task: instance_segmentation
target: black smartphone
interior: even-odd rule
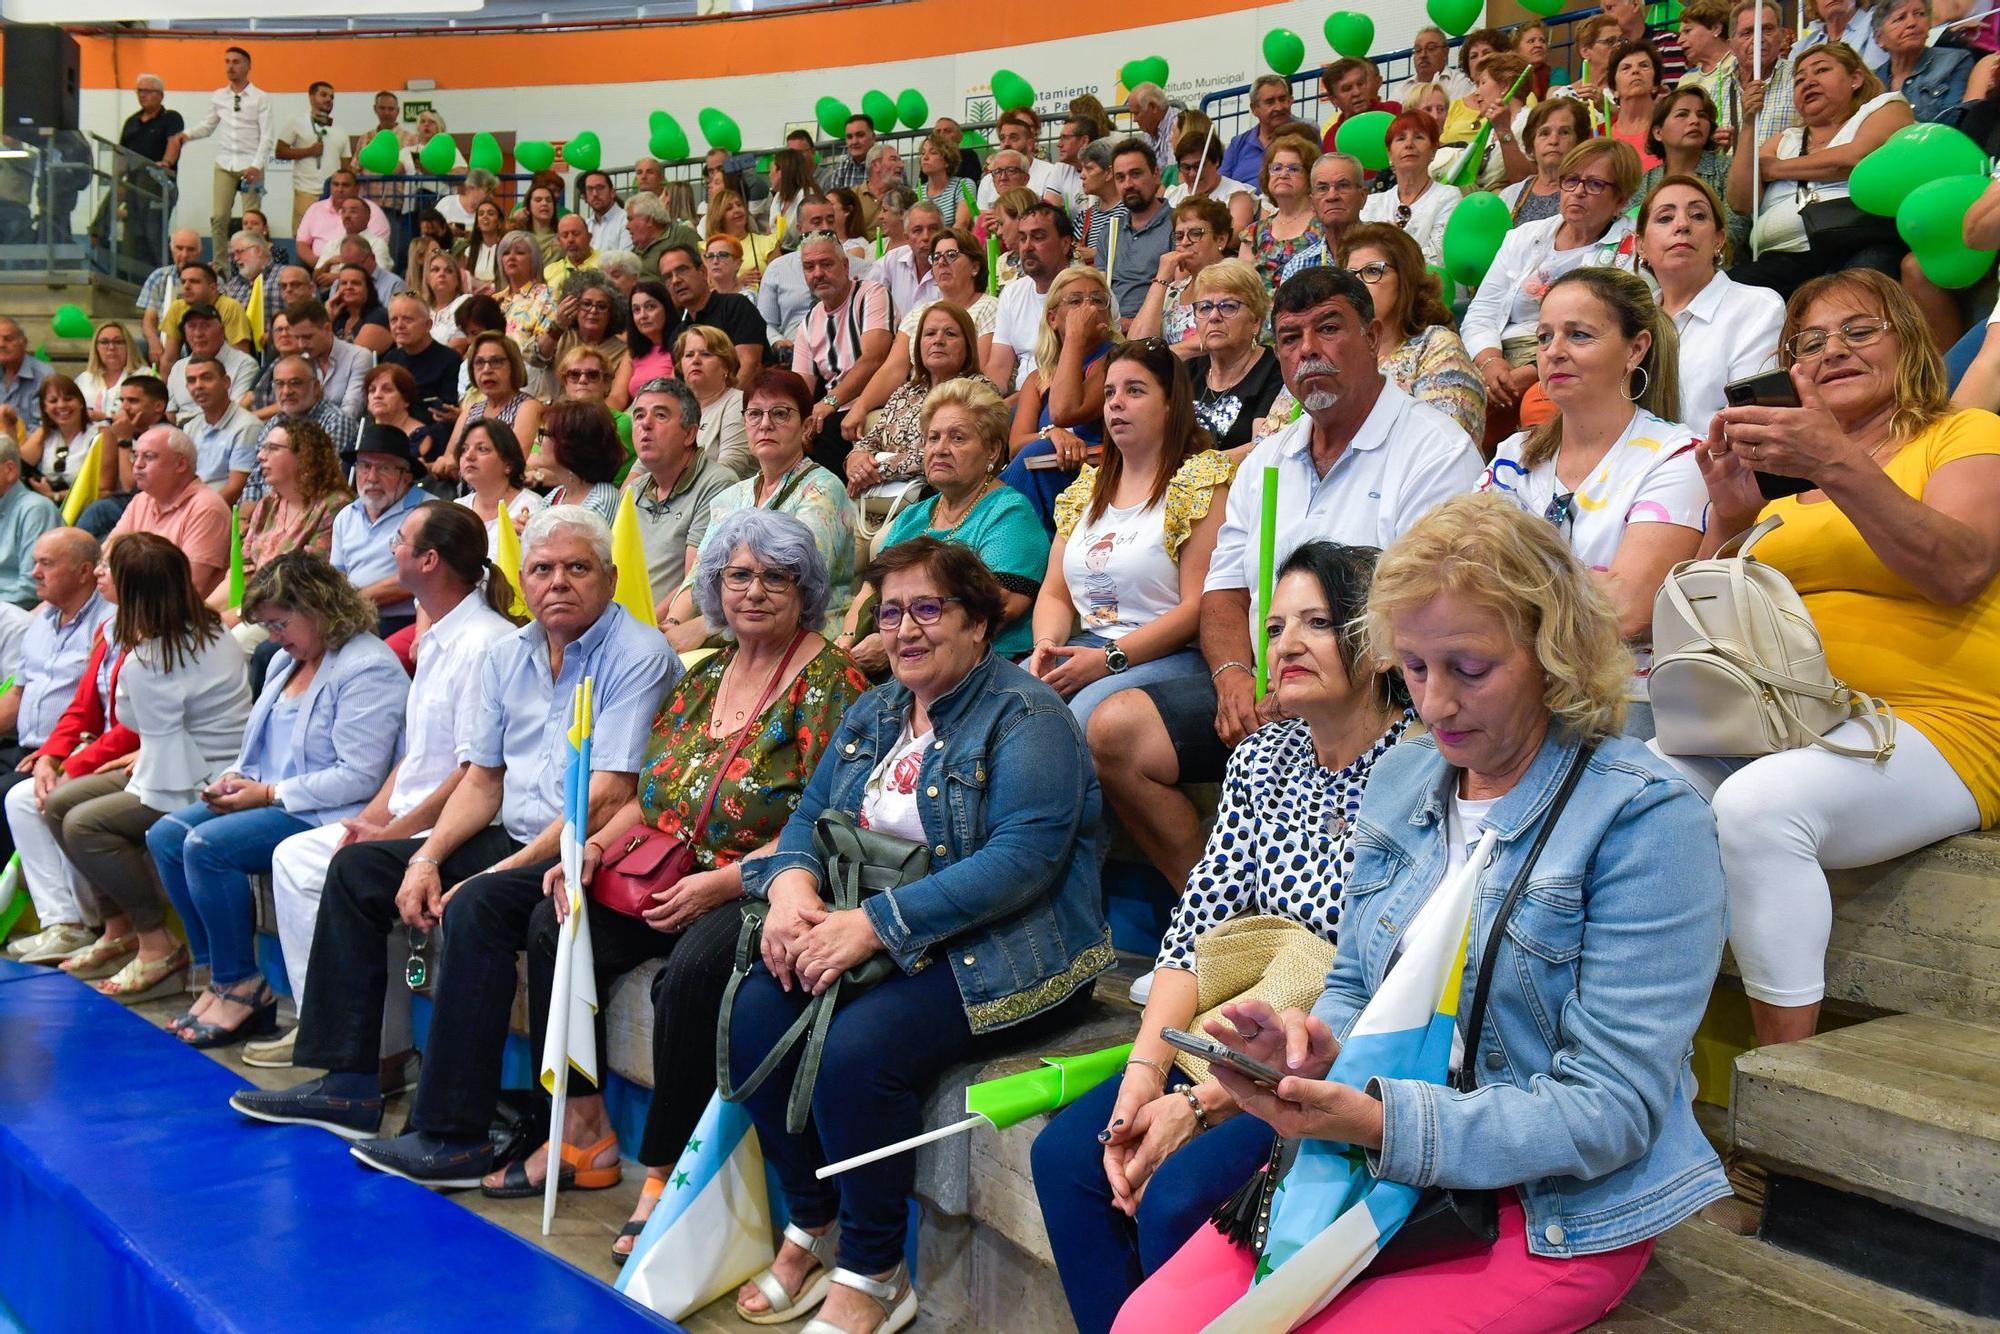
[[[1273,1067],[1237,1052],[1208,1037],[1171,1027],[1160,1030],[1162,1039],[1178,1050],[1197,1056],[1212,1065],[1224,1065],[1263,1087],[1274,1088],[1285,1076]]]
[[[1729,406],[1800,407],[1800,399],[1788,370],[1776,369],[1727,383],[1723,389]],[[1756,471],[1754,475],[1761,495],[1768,501],[1816,489],[1814,483],[1808,479]]]

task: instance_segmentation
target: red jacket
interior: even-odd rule
[[[101,663],[111,647],[102,627],[96,633],[90,658],[76,691],[45,744],[31,758],[47,756],[57,759],[69,777],[80,777],[94,772],[108,761],[139,749],[139,734],[115,720],[115,688],[126,654],[121,651],[115,660],[110,675],[111,698],[101,697],[97,684]],[[87,734],[96,738],[78,749],[79,744]]]

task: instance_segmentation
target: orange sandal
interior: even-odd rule
[[[586,1148],[565,1143],[562,1147],[557,1191],[577,1190],[592,1191],[613,1188],[622,1181],[622,1161],[603,1167],[585,1166],[607,1148],[616,1146],[616,1138],[613,1134]],[[482,1193],[490,1198],[521,1198],[542,1195],[545,1184],[529,1182],[524,1159],[507,1165],[500,1187],[481,1186]]]

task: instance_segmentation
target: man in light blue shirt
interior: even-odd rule
[[[428,497],[411,486],[419,464],[415,448],[402,430],[370,422],[363,427],[354,463],[357,499],[334,516],[329,562],[380,609],[380,634],[385,638],[415,621],[415,606],[410,593],[400,585],[391,544],[407,511]]]
[[[60,525],[61,515],[52,501],[21,483],[22,466],[18,443],[10,436],[0,432],[0,598],[24,608],[32,608],[41,600],[28,571],[33,546],[43,534]]]
[[[31,431],[40,426],[41,414],[39,392],[42,382],[55,372],[49,363],[28,354],[26,334],[12,317],[0,316],[0,402],[12,407],[19,413],[26,430]]]
[[[430,1185],[476,1185],[493,1164],[486,1128],[493,1111],[517,975],[514,963],[561,847],[562,792],[574,687],[592,681],[594,717],[589,795],[592,831],[633,796],[660,699],[681,673],[678,660],[656,628],[636,620],[612,599],[616,583],[608,526],[580,506],[562,505],[537,512],[523,532],[522,590],[534,622],[492,644],[480,674],[481,714],[469,766],[427,839],[356,844],[337,853],[330,868],[312,948],[312,978],[295,1043],[294,1064],[330,1070],[327,1077],[281,1093],[240,1092],[231,1105],[257,1119],[332,1127],[350,1136],[373,1135],[380,1127],[379,1041],[385,974],[383,939],[398,919],[418,929],[439,929],[448,964],[437,988],[422,1077],[407,1134],[360,1142],[353,1154],[369,1165]]]
[[[189,359],[185,367],[186,387],[198,411],[182,424],[197,447],[196,475],[230,504],[236,504],[256,463],[257,446],[265,425],[231,397],[229,375],[219,358],[198,356]]]

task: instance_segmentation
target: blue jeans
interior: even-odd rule
[[[1054,454],[1055,446],[1045,438],[1029,442],[1000,474],[1000,480],[1020,493],[1030,501],[1050,538],[1056,534],[1055,503],[1058,497],[1079,475],[1078,469],[1030,469],[1026,461],[1033,456]]]
[[[275,806],[221,815],[198,803],[155,821],[145,838],[167,893],[183,921],[194,960],[210,966],[213,986],[224,989],[256,974],[254,915],[248,874],[270,872],[273,851],[280,841],[314,827]]]
[[[972,1034],[952,969],[937,957],[913,974],[898,973],[850,1000],[844,996],[828,1032],[809,1119],[799,1135],[786,1133],[786,1108],[796,1070],[796,1050],[744,1104],[758,1130],[763,1153],[783,1185],[792,1221],[810,1230],[840,1218],[839,1265],[869,1275],[890,1271],[903,1259],[910,1197],[915,1185],[915,1155],[906,1152],[820,1182],[813,1174],[820,1166],[921,1133],[923,1100],[944,1070],[991,1046],[1031,1039],[1035,1031],[1071,1024],[1089,1003],[1090,987],[1024,1024],[982,1037]],[[730,1059],[735,1080],[746,1079],[811,998],[801,990],[783,991],[760,960],[737,994],[732,1017]]]
[[[1121,1082],[1114,1076],[1056,1116],[1038,1135],[1031,1151],[1032,1176],[1058,1270],[1079,1334],[1108,1332],[1126,1298],[1185,1244],[1268,1157],[1273,1138],[1271,1127],[1249,1115],[1237,1115],[1187,1143],[1163,1162],[1146,1185],[1136,1221],[1116,1209],[1103,1166],[1103,1149],[1096,1136],[1110,1120]],[[1184,1087],[1190,1081],[1176,1069],[1169,1087]]]
[[[1206,662],[1197,648],[1189,647],[1163,657],[1132,665],[1125,672],[1107,675],[1080,690],[1068,700],[1069,707],[1080,727],[1087,726],[1090,715],[1101,702],[1120,691],[1179,677],[1207,672]],[[1069,644],[1101,648],[1107,646],[1113,641],[1088,632],[1071,637]]]

